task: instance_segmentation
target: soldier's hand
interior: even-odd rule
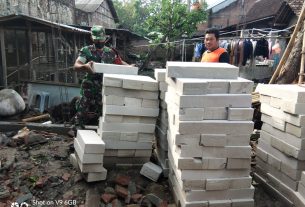
[[[87,65],[87,72],[91,74],[94,73],[95,73],[95,72],[93,68],[93,61],[89,61],[86,65]]]

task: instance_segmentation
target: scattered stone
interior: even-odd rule
[[[131,181],[130,181],[128,185],[128,191],[129,191],[131,195],[135,194],[137,191],[135,182]]]
[[[0,191],[0,199],[4,199],[10,197],[10,191],[6,190],[2,191]]]
[[[119,196],[125,199],[128,195],[128,190],[125,188],[119,185],[116,185],[115,190],[115,191],[117,194]]]
[[[79,173],[78,173],[74,175],[74,183],[76,183],[82,180],[83,178],[81,174]]]
[[[87,190],[86,195],[86,201],[85,206],[88,207],[99,207],[100,205],[100,198],[99,194],[96,189],[91,188]]]
[[[42,188],[46,185],[47,180],[48,182],[48,177],[41,177],[36,181],[35,186],[35,187]]]
[[[27,193],[31,193],[29,189],[26,185],[22,186],[21,185],[20,190],[21,192],[27,194]]]
[[[67,173],[63,173],[65,174],[62,176],[62,178],[64,181],[68,181],[70,179],[71,175],[72,174]]]
[[[63,195],[63,199],[66,200],[71,200],[73,197],[73,192],[72,191],[68,191]]]
[[[16,202],[20,204],[20,203],[28,201],[28,200],[32,199],[33,195],[31,193],[27,193],[29,194],[23,195],[21,196],[16,199]]]
[[[26,135],[24,138],[24,141],[26,145],[31,145],[42,144],[47,142],[47,140],[43,135],[30,131],[27,137]]]
[[[141,198],[142,200],[143,195],[141,194],[134,194],[131,196],[131,200],[136,203],[140,202]]]
[[[153,194],[147,194],[146,196],[145,194],[145,199],[149,200],[150,202],[156,206],[160,206],[161,203],[163,203],[163,199],[162,201],[160,198]]]
[[[112,204],[112,207],[122,207],[122,206],[121,202],[117,199],[116,199],[114,200],[113,200],[111,204]]]
[[[137,204],[128,204],[130,205],[126,205],[126,207],[141,207],[141,205]]]
[[[107,204],[112,202],[116,197],[116,195],[108,193],[104,193],[101,197],[103,202]]]
[[[129,183],[131,179],[129,176],[122,175],[118,175],[115,180],[115,183],[123,186],[127,186]]]
[[[104,189],[105,193],[114,194],[115,194],[115,190],[111,187],[107,187]]]
[[[15,90],[11,89],[4,89],[0,91],[0,116],[11,116],[17,114],[21,112],[25,109],[25,103],[23,99]]]

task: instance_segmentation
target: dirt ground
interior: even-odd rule
[[[9,140],[0,137],[0,207],[10,207],[12,202],[26,202],[32,204],[32,206],[52,206],[56,207],[63,206],[83,206],[86,202],[86,195],[89,189],[94,189],[99,196],[99,206],[156,206],[151,203],[143,201],[144,196],[150,194],[155,196],[171,206],[175,206],[168,183],[166,178],[162,178],[156,183],[140,175],[140,168],[134,167],[124,167],[108,169],[107,181],[92,183],[86,183],[79,172],[74,169],[69,160],[69,155],[74,152],[73,143],[73,138],[67,136],[52,134],[44,134],[33,140],[26,140],[28,144],[17,142],[16,146]],[[135,186],[136,191],[143,200],[124,199],[118,195],[116,201],[116,205],[112,202],[108,204],[102,201],[102,195],[116,191],[116,184],[120,184],[119,177],[129,180],[129,184],[125,187],[129,189]],[[255,185],[255,199],[256,207],[281,207],[280,203],[270,197],[259,185]],[[9,132],[12,134],[4,133],[7,135],[13,135],[17,132]]]

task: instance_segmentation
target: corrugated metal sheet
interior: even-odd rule
[[[75,7],[80,10],[87,12],[91,12],[89,13],[95,12],[102,3],[105,0],[76,0],[75,3]]]
[[[231,4],[237,1],[238,0],[220,0],[218,1],[212,5],[207,8],[207,10],[210,10],[211,9],[213,14],[214,13],[215,13],[225,8]]]

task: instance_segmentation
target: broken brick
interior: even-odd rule
[[[131,197],[132,201],[136,203],[138,203],[141,199],[143,196],[142,194],[133,194]]]
[[[128,195],[128,190],[125,188],[119,185],[116,185],[115,190],[118,196],[123,197],[121,198],[126,198]]]
[[[103,201],[103,202],[107,204],[112,202],[116,197],[117,196],[112,194],[106,193],[104,193],[101,197]]]
[[[68,173],[64,173],[64,176],[63,174],[62,178],[64,181],[68,181],[71,176],[72,175]]]
[[[43,188],[48,180],[48,178],[46,177],[42,177],[38,179],[35,183],[35,187],[42,188]]]
[[[129,183],[131,179],[129,176],[122,175],[118,175],[115,180],[115,183],[123,186],[127,186]]]
[[[158,207],[168,207],[168,203],[166,201],[162,201],[159,205]]]
[[[0,203],[0,207],[6,207],[6,203]]]
[[[114,199],[111,204],[112,206],[113,207],[122,207],[122,206],[121,202],[117,199]]]

